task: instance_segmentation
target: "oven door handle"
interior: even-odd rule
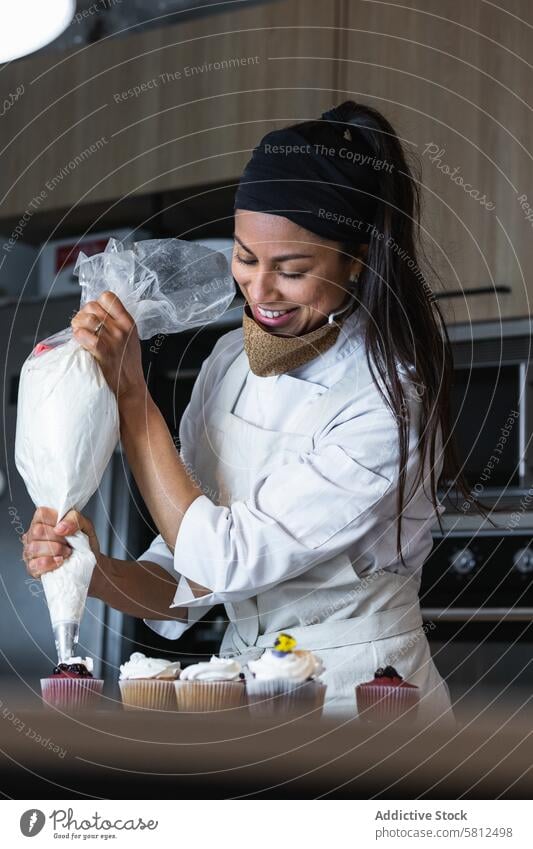
[[[169,380],[175,381],[181,379],[196,380],[200,372],[200,368],[182,368],[178,369],[173,369],[165,370],[164,377]]]
[[[421,612],[424,619],[443,621],[475,622],[484,621],[533,621],[533,608],[527,607],[506,608],[494,607],[484,607],[480,608],[468,607],[442,608],[422,607]]]

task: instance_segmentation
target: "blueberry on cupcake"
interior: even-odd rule
[[[419,688],[415,685],[405,681],[395,668],[389,665],[377,669],[373,680],[359,684],[355,687],[358,714],[363,721],[372,722],[382,724],[402,716],[413,721],[416,717],[419,701]]]
[[[102,679],[95,679],[93,675],[93,663],[92,658],[73,657],[66,661],[55,666],[51,676],[41,679],[41,689],[43,702],[46,706],[56,708],[67,712],[95,708],[99,703],[104,683]]]

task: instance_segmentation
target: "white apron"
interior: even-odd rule
[[[317,651],[327,668],[321,679],[327,684],[325,715],[356,713],[355,684],[373,679],[377,667],[395,665],[405,679],[419,687],[421,696],[419,719],[426,724],[436,721],[454,722],[448,689],[432,660],[420,613],[417,580],[383,570],[360,579],[346,554],[341,554],[250,599],[225,605],[230,621],[220,649],[221,656],[239,656],[243,662],[255,658],[274,643],[276,635],[283,629],[295,637],[299,648]],[[298,455],[313,449],[313,437],[335,394],[342,393],[349,399],[353,393],[353,377],[348,376],[306,404],[300,415],[291,420],[291,432],[265,430],[236,416],[233,411],[249,370],[247,355],[243,350],[232,362],[217,390],[216,402],[201,432],[195,453],[195,472],[203,489],[217,494],[216,502],[227,507],[235,500],[247,500],[256,475],[295,460]],[[356,614],[347,619],[338,618],[347,598],[357,599]]]

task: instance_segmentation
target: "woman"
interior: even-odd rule
[[[54,511],[40,507],[25,538],[24,558],[33,577],[60,566],[70,553],[64,538],[76,526],[88,533],[97,561],[90,594],[129,614],[144,618],[155,631],[174,641],[213,605],[224,602],[230,622],[220,652],[225,655],[259,656],[281,629],[291,632],[300,647],[318,651],[326,667],[326,714],[355,711],[354,684],[372,678],[377,667],[391,664],[421,691],[420,715],[428,722],[453,720],[448,691],[433,662],[421,620],[418,593],[422,565],[432,546],[431,527],[442,510],[435,493],[440,475],[463,486],[451,445],[448,412],[450,361],[446,333],[430,291],[416,263],[417,191],[397,135],[379,111],[348,101],[320,118],[267,134],[255,150],[236,191],[233,275],[246,301],[242,327],[223,336],[203,365],[180,426],[181,456],[145,385],[135,323],[111,292],[84,307],[71,322],[78,342],[95,356],[118,400],[122,443],[135,479],[160,533],[138,561],[120,561],[101,554],[91,522],[71,512],[57,525]]]

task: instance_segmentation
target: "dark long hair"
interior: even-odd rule
[[[445,322],[430,286],[420,268],[417,256],[423,256],[435,282],[439,283],[439,277],[425,253],[420,238],[420,180],[415,180],[398,136],[389,122],[379,111],[365,104],[347,101],[335,108],[341,120],[356,126],[371,146],[376,158],[392,165],[391,170],[380,170],[380,193],[378,207],[365,262],[358,281],[356,298],[367,317],[366,356],[376,385],[398,422],[399,452],[398,520],[396,540],[398,555],[405,566],[401,545],[402,516],[407,503],[405,493],[409,447],[409,407],[398,371],[399,367],[408,368],[412,374],[420,401],[420,426],[418,443],[420,464],[411,492],[415,492],[424,474],[425,464],[429,461],[431,501],[437,511],[437,490],[441,484],[454,497],[464,496],[474,510],[488,516],[489,508],[473,496],[459,460],[451,419],[450,402],[453,368],[451,348]],[[436,450],[440,426],[442,441],[442,469],[437,481]],[[342,247],[351,256],[359,256],[361,246],[350,244]],[[385,390],[376,379],[376,370]]]

